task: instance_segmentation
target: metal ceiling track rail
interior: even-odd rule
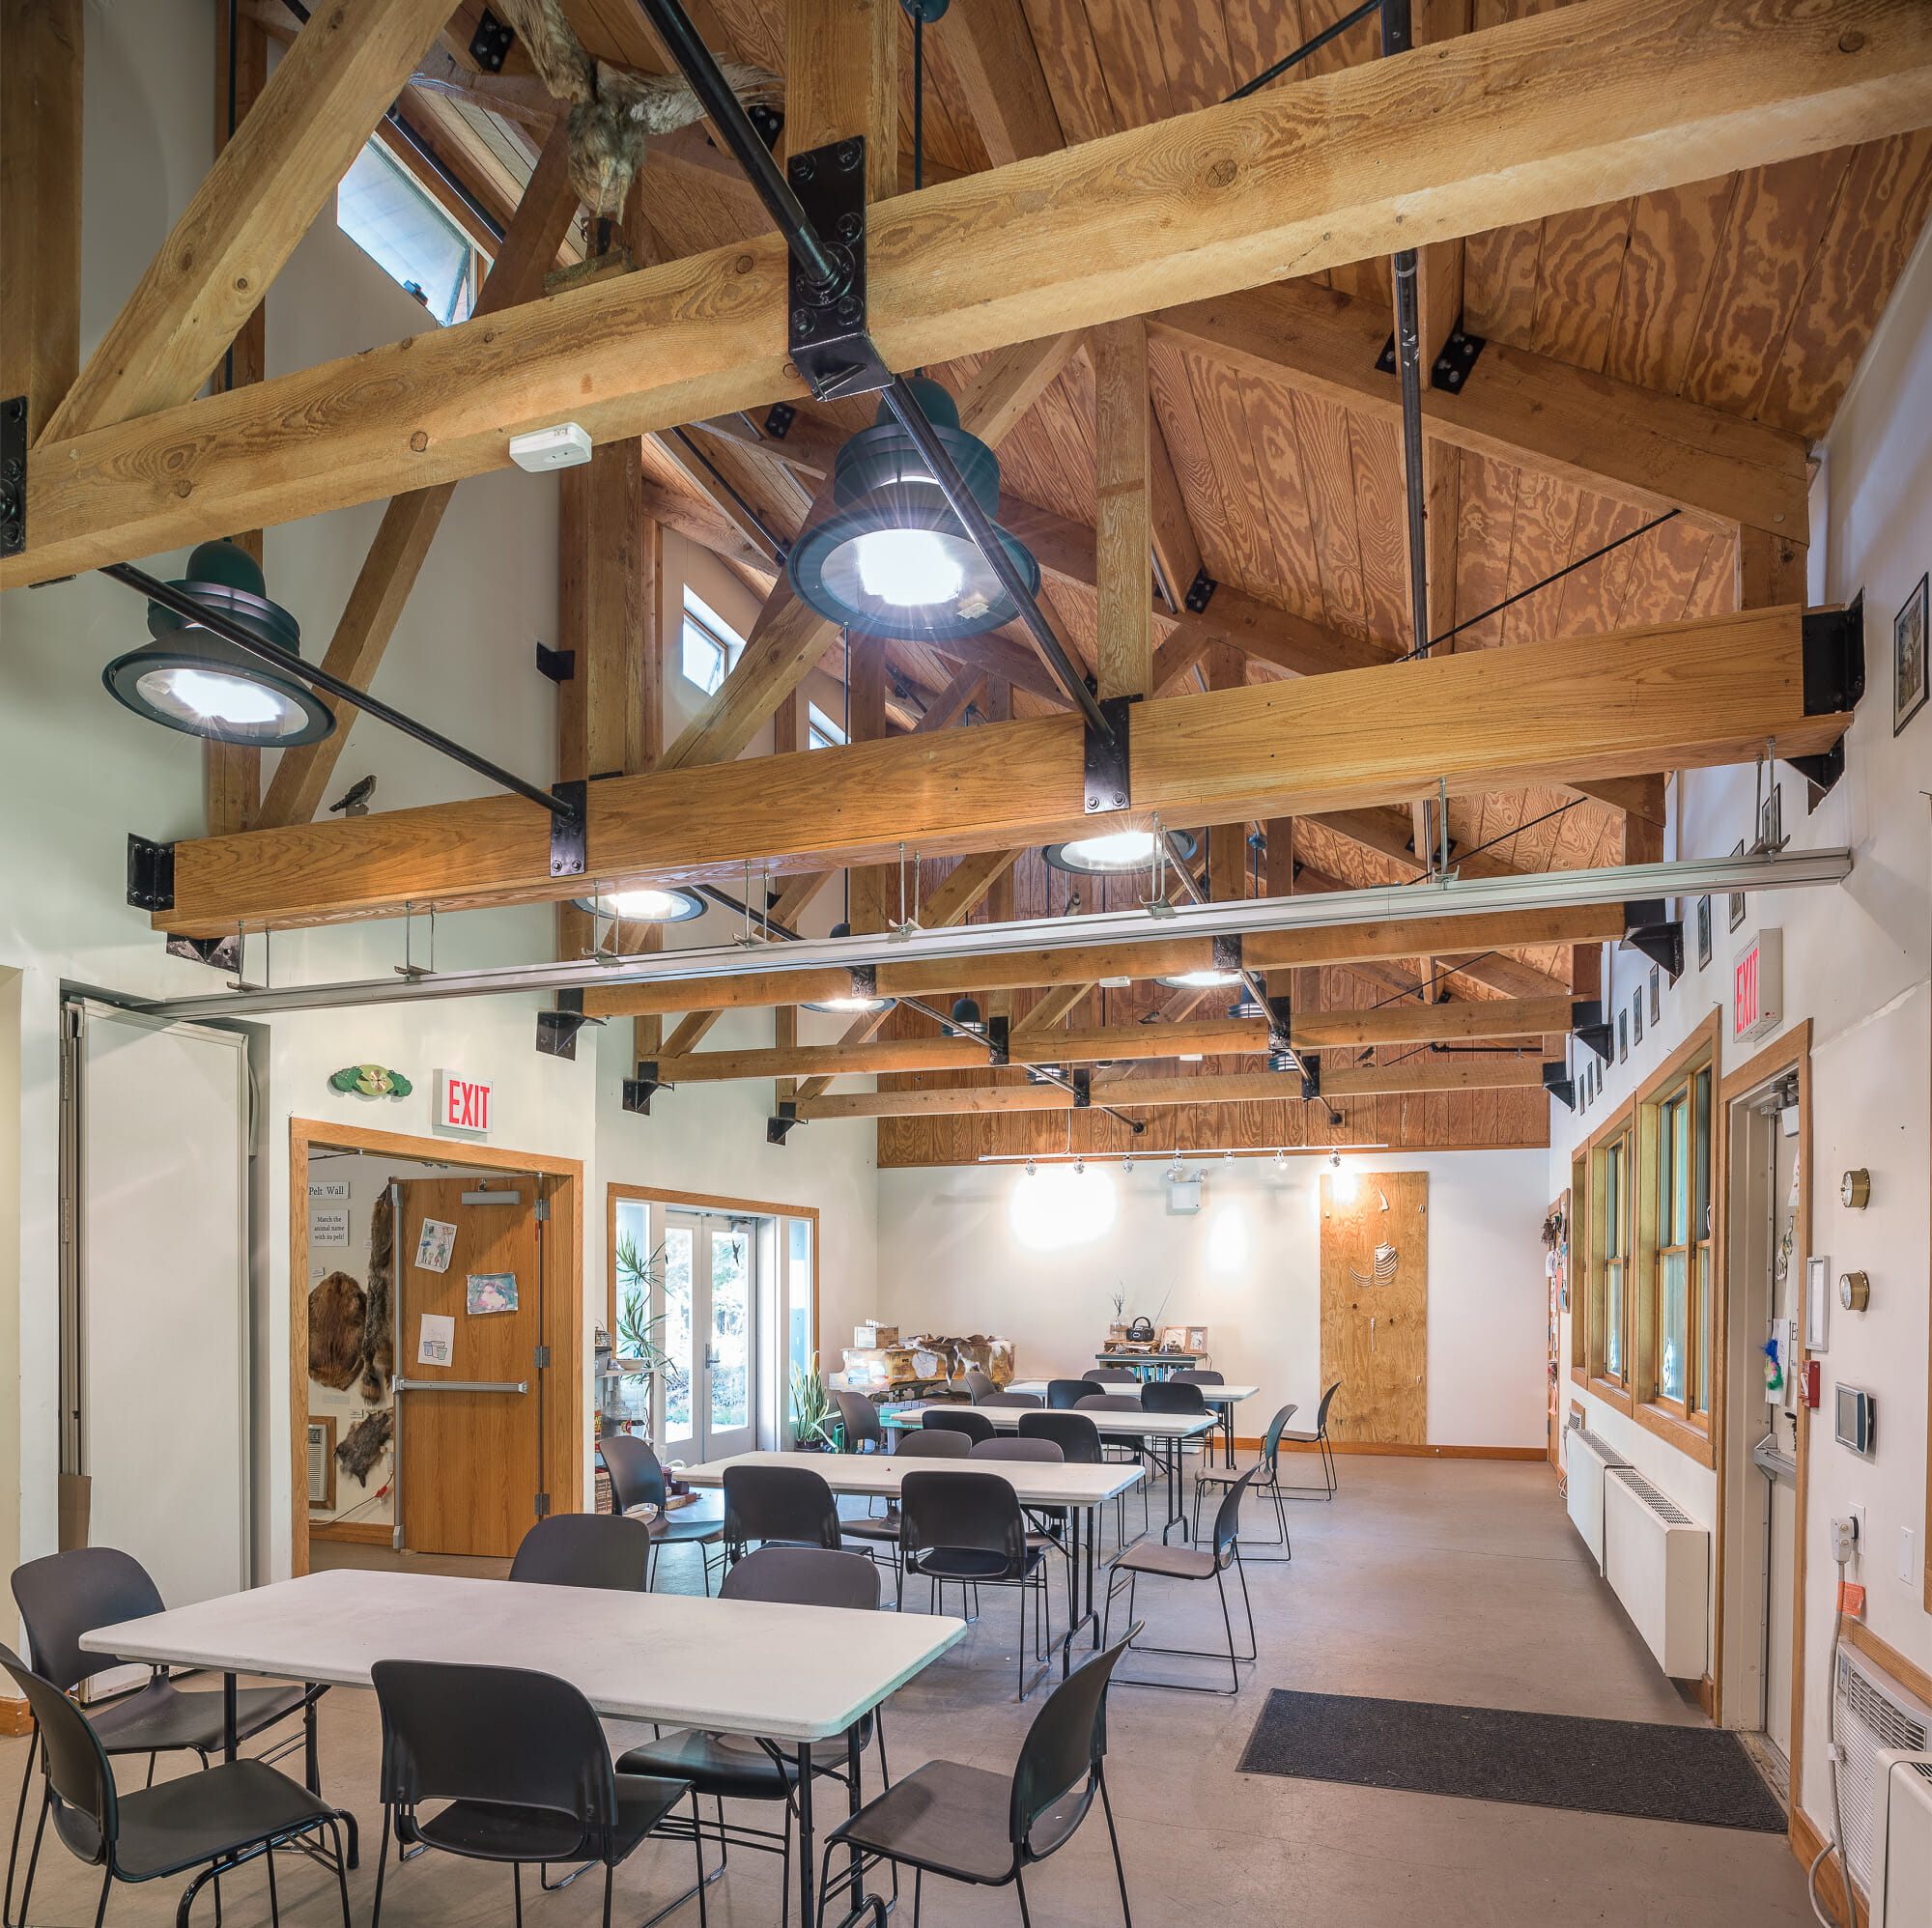
[[[1231,939],[1269,932],[1593,905],[1644,905],[1659,898],[1836,886],[1852,873],[1850,849],[1826,849],[1373,888],[1360,891],[1185,905],[1159,919],[1140,910],[838,938],[809,939],[778,946],[730,944],[587,960],[412,975],[150,1001],[128,1000],[129,1007],[159,1018],[176,1020],[557,991],[832,969],[873,973],[881,965],[939,959],[970,965],[976,958],[1184,939]]]

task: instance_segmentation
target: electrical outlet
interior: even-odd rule
[[[1905,1585],[1917,1587],[1918,1576],[1915,1555],[1915,1537],[1913,1527],[1903,1525],[1899,1530],[1898,1560],[1898,1576]]]
[[[1853,1521],[1847,1518],[1833,1518],[1831,1522],[1832,1547],[1832,1558],[1841,1569],[1848,1563],[1855,1549],[1856,1538],[1856,1529]]]
[[[1847,1516],[1852,1524],[1856,1552],[1862,1554],[1866,1543],[1865,1530],[1865,1508],[1861,1503],[1847,1506]]]

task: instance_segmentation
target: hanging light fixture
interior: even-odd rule
[[[1209,967],[1176,975],[1157,977],[1154,981],[1167,988],[1204,990],[1235,986],[1243,983],[1241,973],[1237,970],[1213,968]]]
[[[695,892],[680,888],[661,887],[642,887],[572,899],[574,906],[599,919],[654,923],[666,923],[691,920],[705,914],[706,901]]]
[[[1065,872],[1086,875],[1110,875],[1131,873],[1150,868],[1158,851],[1157,834],[1151,830],[1124,830],[1046,845],[1042,853],[1048,866]],[[1197,839],[1180,832],[1168,833],[1170,854],[1184,862],[1192,859],[1197,849]]]
[[[298,680],[298,668],[280,669],[152,600],[147,607],[150,642],[112,661],[101,673],[105,689],[128,710],[165,726],[207,739],[282,749],[321,741],[336,729],[334,714]],[[261,569],[243,549],[226,540],[200,544],[189,557],[185,577],[173,585],[212,610],[294,657],[299,657],[299,628],[295,616],[268,598]]]
[[[849,438],[834,459],[835,514],[799,537],[785,565],[794,591],[824,617],[864,634],[894,640],[937,643],[980,635],[1017,619],[1019,609],[947,503],[939,483],[884,404],[875,425]],[[956,403],[937,382],[917,376],[909,383],[939,439],[988,518],[998,513],[999,463],[986,443],[961,429]],[[1039,565],[1022,543],[997,527],[995,532],[1031,594],[1039,588]]]
[[[952,1021],[957,1029],[978,1035],[983,1035],[986,1028],[979,1005],[970,997],[961,997],[954,1002],[952,1007]]]

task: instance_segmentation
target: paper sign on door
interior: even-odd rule
[[[452,1360],[455,1320],[453,1315],[421,1315],[417,1361],[419,1365],[449,1366]]]

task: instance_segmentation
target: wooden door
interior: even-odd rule
[[[1427,1174],[1355,1174],[1353,1197],[1349,1197],[1348,1175],[1324,1175],[1321,1181],[1321,1380],[1324,1387],[1338,1379],[1342,1382],[1328,1420],[1332,1438],[1388,1444],[1423,1444],[1427,1436]]]
[[[396,1232],[400,1283],[397,1351],[400,1500],[405,1547],[413,1552],[509,1557],[536,1517],[536,1496],[543,1489],[539,1357],[543,1312],[536,1178],[456,1178],[402,1183]],[[425,1316],[453,1322],[446,1363],[426,1362],[421,1356]],[[456,1228],[442,1271],[422,1263],[425,1222]],[[458,1390],[467,1381],[526,1390]],[[489,1310],[514,1295],[514,1309]],[[492,1195],[504,1203],[474,1203]]]

